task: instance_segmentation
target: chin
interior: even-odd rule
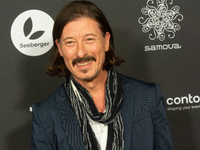
[[[82,77],[75,77],[78,79],[84,81],[92,81],[93,80],[98,76],[96,75],[92,76],[88,76]]]
[[[79,80],[86,81],[92,81],[93,80],[98,76],[98,72],[94,73],[96,74],[91,75],[87,75],[88,71],[87,74],[85,71],[82,76],[81,76],[74,74],[73,76]]]

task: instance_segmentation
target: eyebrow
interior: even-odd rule
[[[97,37],[97,35],[92,33],[87,33],[89,34],[84,35],[84,37],[90,36],[94,36]],[[63,42],[69,39],[73,39],[73,37],[67,37],[63,39]]]
[[[97,35],[92,33],[88,33],[90,34],[87,34],[83,37],[89,36],[93,36],[97,37]]]
[[[73,39],[73,37],[67,37],[62,40],[65,41],[69,39]]]

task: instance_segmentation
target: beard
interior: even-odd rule
[[[75,74],[72,74],[74,78],[75,78],[82,81],[88,81],[89,82],[95,79],[98,75],[100,71],[101,70],[96,70],[94,75],[93,75],[89,77],[80,77]],[[88,71],[89,70],[84,69],[86,70],[81,70],[82,73],[86,74]]]

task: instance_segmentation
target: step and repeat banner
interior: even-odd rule
[[[114,37],[116,54],[124,58],[126,62],[116,69],[120,72],[146,82],[157,82],[160,86],[166,101],[166,111],[172,134],[174,148],[178,150],[196,150],[200,149],[200,129],[199,131],[200,123],[200,52],[200,2],[196,0],[128,0],[124,1],[120,0],[90,0],[102,9],[108,20],[113,31]],[[0,128],[0,149],[7,150],[23,150],[30,149],[30,145],[32,118],[31,107],[33,103],[43,100],[59,86],[65,80],[61,78],[53,78],[46,75],[45,70],[48,65],[51,49],[53,44],[52,35],[52,29],[55,17],[62,6],[71,1],[67,0],[56,1],[52,0],[22,1],[0,0],[0,10],[1,30],[0,39],[1,43],[0,68],[0,117],[1,121]]]

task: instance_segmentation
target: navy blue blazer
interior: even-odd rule
[[[124,125],[124,150],[173,150],[170,131],[166,116],[165,102],[159,89],[158,85],[153,83],[146,83],[121,75],[123,80],[123,84],[124,100],[121,108],[121,112]],[[33,123],[31,143],[31,150],[84,150],[81,130],[77,121],[76,116],[72,108],[68,97],[63,84],[49,97],[47,99],[33,105]]]

